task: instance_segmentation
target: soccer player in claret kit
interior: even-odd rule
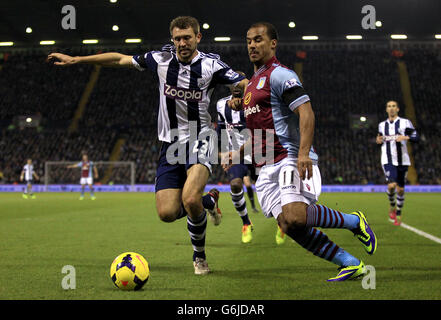
[[[37,179],[38,181],[39,177],[36,173],[35,174],[34,167],[32,161],[32,159],[27,159],[27,163],[24,166],[21,173],[20,177],[20,181],[26,180],[26,187],[24,190],[23,195],[22,195],[24,199],[28,199],[29,196],[33,199],[37,198],[36,197],[32,190],[32,186],[33,178]]]
[[[252,143],[254,163],[256,159],[256,149],[259,145],[266,154],[275,154],[273,159],[263,158],[267,161],[254,164],[261,168],[256,185],[257,198],[266,217],[274,217],[283,231],[300,245],[317,256],[338,265],[339,271],[336,276],[328,279],[328,281],[342,281],[359,277],[366,273],[366,269],[362,261],[341,248],[329,239],[327,235],[316,228],[344,228],[350,230],[360,241],[368,254],[374,254],[377,247],[377,238],[362,212],[343,213],[325,206],[316,204],[321,190],[321,180],[317,154],[312,146],[315,118],[309,97],[299,80],[296,73],[281,64],[277,59],[275,54],[278,41],[277,31],[272,24],[265,22],[252,24],[246,35],[249,58],[254,65],[255,72],[250,80],[242,102],[238,99],[231,100],[230,105],[235,109],[243,107],[246,118],[247,128],[251,130],[252,138],[237,152],[230,153],[230,162],[234,162],[246,151],[246,144]],[[267,143],[271,139],[267,134],[263,135],[261,141],[256,140],[256,129],[268,130],[274,133],[273,143]],[[232,164],[223,164],[225,170]]]
[[[408,168],[411,164],[407,148],[407,141],[416,142],[420,139],[411,121],[407,119],[398,116],[399,109],[397,101],[390,100],[386,104],[386,111],[388,115],[388,119],[380,123],[378,127],[378,134],[375,142],[381,146],[381,162],[387,183],[387,193],[390,205],[389,212],[389,220],[398,226],[401,224],[401,212],[404,204],[405,194],[404,190]]]
[[[81,194],[79,200],[84,200],[84,194],[86,185],[88,185],[90,192],[91,200],[96,200],[94,193],[93,182],[93,178],[98,179],[98,172],[96,167],[92,161],[89,161],[87,154],[83,154],[82,161],[72,165],[68,165],[67,168],[81,168],[81,176],[80,180],[81,190]]]
[[[207,221],[206,208],[215,226],[221,222],[221,215],[218,205],[219,192],[214,188],[202,197],[211,170],[210,160],[216,141],[210,136],[202,140],[190,141],[190,133],[194,128],[198,136],[211,130],[211,118],[208,111],[211,95],[216,85],[220,84],[245,88],[248,80],[236,73],[215,54],[207,54],[197,50],[197,46],[202,37],[198,21],[192,17],[184,16],[172,19],[169,29],[173,44],[164,46],[161,51],[153,51],[138,55],[126,55],[113,52],[81,57],[73,57],[58,53],[51,53],[47,58],[56,60],[55,65],[70,65],[78,63],[86,63],[107,66],[120,66],[152,71],[158,76],[159,88],[158,137],[162,143],[155,184],[157,213],[162,221],[171,222],[187,216],[187,227],[193,248],[193,265],[195,274],[202,275],[210,272],[205,253],[205,238]],[[183,145],[185,152],[184,162],[172,163],[168,161],[168,157],[176,148],[176,143]]]

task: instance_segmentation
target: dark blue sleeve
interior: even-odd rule
[[[245,77],[237,73],[230,68],[228,68],[230,67],[224,68],[217,71],[213,74],[213,79],[216,84],[224,84],[222,85],[234,84],[241,81],[241,80],[245,79]]]
[[[414,128],[406,128],[405,131],[405,135],[408,136],[409,136],[409,140],[412,142],[418,142],[419,140],[419,136],[417,132]]]
[[[156,53],[160,53],[157,51],[154,51],[139,55],[134,55],[132,59],[136,62],[135,67],[136,67],[141,70],[149,69],[150,70],[156,72],[157,70],[157,65],[158,65],[155,59],[154,58],[154,54]]]
[[[217,84],[229,85],[239,82],[245,78],[230,68],[227,64],[222,61],[216,58],[213,62],[213,75],[212,86],[216,85]]]

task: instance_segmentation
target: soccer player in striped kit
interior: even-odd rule
[[[405,196],[405,186],[408,168],[411,164],[407,148],[407,141],[416,142],[419,140],[418,134],[410,120],[398,116],[399,108],[397,101],[390,100],[386,104],[386,112],[388,115],[388,119],[379,123],[378,130],[378,134],[376,138],[376,143],[381,145],[381,162],[387,183],[387,193],[390,205],[389,212],[389,220],[398,226],[401,224],[401,212],[404,204]]]
[[[70,65],[78,63],[87,63],[108,66],[120,66],[152,71],[158,76],[159,90],[158,136],[162,144],[155,181],[156,205],[159,218],[165,222],[172,222],[187,216],[187,227],[193,248],[193,259],[194,273],[200,275],[208,274],[210,270],[206,261],[205,246],[205,234],[207,221],[206,208],[215,226],[221,222],[221,215],[217,204],[219,196],[218,190],[212,189],[206,195],[202,196],[211,171],[210,159],[216,142],[209,134],[205,138],[198,139],[202,135],[215,131],[211,127],[211,118],[208,111],[209,104],[212,93],[217,84],[246,88],[248,80],[236,73],[215,54],[208,54],[198,51],[197,47],[202,37],[198,20],[192,17],[185,16],[172,19],[169,29],[173,44],[164,46],[161,51],[153,51],[138,55],[127,55],[113,52],[81,57],[72,57],[58,53],[51,53],[47,60],[56,59],[55,65]],[[178,153],[178,163],[168,160]],[[179,152],[181,145],[185,151],[183,160]],[[192,131],[196,131],[198,137],[190,140]]]
[[[321,180],[317,154],[312,146],[315,122],[315,118],[309,97],[295,73],[280,63],[275,56],[278,39],[277,31],[271,23],[261,22],[252,25],[248,30],[246,37],[249,57],[254,66],[255,73],[250,80],[242,101],[234,98],[230,103],[231,108],[244,108],[247,128],[251,130],[252,136],[241,148],[240,152],[230,152],[230,162],[234,162],[245,153],[248,143],[252,143],[254,164],[261,168],[256,185],[257,196],[265,217],[274,217],[283,231],[300,245],[315,255],[339,266],[339,274],[327,281],[342,281],[359,277],[366,273],[363,262],[346,251],[330,240],[326,234],[316,228],[342,228],[350,230],[360,241],[368,254],[374,254],[377,247],[377,239],[364,214],[360,211],[344,213],[316,203],[321,192]],[[257,129],[266,130],[259,140]],[[259,149],[263,150],[265,157],[259,157]],[[232,164],[223,165],[225,170]]]
[[[243,136],[243,130],[246,129],[246,124],[243,110],[233,110],[228,106],[228,102],[234,97],[242,97],[243,93],[239,88],[235,87],[229,96],[219,99],[216,104],[218,117],[217,122],[217,133],[219,144],[222,142],[222,131],[227,132],[228,142],[228,150],[238,150],[245,141],[246,137]],[[251,155],[247,155],[242,163],[235,164],[226,172],[230,183],[230,192],[233,204],[242,221],[242,242],[247,243],[251,242],[252,238],[253,225],[249,217],[246,202],[244,195],[244,178],[249,175],[253,175],[254,169],[251,163]],[[227,147],[220,145],[219,152],[222,153],[222,148]],[[235,71],[243,76],[245,76],[244,72]]]
[[[68,165],[67,168],[81,168],[81,176],[80,180],[81,190],[81,194],[79,200],[84,200],[85,188],[88,184],[90,192],[91,200],[97,200],[94,193],[93,182],[93,178],[98,179],[98,172],[96,167],[93,162],[94,161],[89,161],[87,153],[82,155],[82,161],[72,165]]]
[[[26,188],[24,189],[23,196],[24,199],[28,199],[29,196],[33,199],[37,198],[36,197],[35,195],[32,191],[32,184],[34,176],[38,181],[39,177],[36,173],[35,173],[32,161],[32,159],[27,159],[27,163],[24,166],[20,176],[20,181],[26,180]]]

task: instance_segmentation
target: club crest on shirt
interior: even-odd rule
[[[198,87],[201,88],[205,86],[207,82],[207,79],[205,78],[198,78],[197,81]]]
[[[261,77],[259,80],[258,85],[257,83],[256,89],[260,89],[264,87],[266,81],[266,77]]]

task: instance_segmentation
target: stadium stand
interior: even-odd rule
[[[441,119],[440,100],[439,96],[441,85],[441,55],[439,51],[425,50],[414,50],[409,52],[404,56],[408,69],[413,99],[416,106],[417,127],[419,128],[421,142],[414,146],[414,154],[416,167],[420,184],[441,184],[440,171],[441,173],[441,164],[439,160],[441,156],[439,133],[441,129]]]
[[[0,183],[12,183],[18,181],[19,175],[26,158],[34,158],[38,176],[44,176],[44,161],[79,161],[81,152],[87,151],[91,160],[107,161],[118,138],[125,138],[118,160],[136,162],[136,183],[154,183],[158,151],[160,147],[156,132],[158,89],[155,77],[152,73],[133,70],[106,68],[102,69],[75,132],[69,133],[67,129],[72,120],[82,94],[94,67],[85,65],[66,68],[56,68],[44,62],[45,54],[29,50],[11,54],[0,62],[0,147],[2,151],[0,159]],[[419,184],[440,184],[439,173],[441,169],[440,158],[441,143],[437,136],[441,126],[439,89],[441,85],[441,55],[435,50],[404,50],[404,57],[394,57],[389,49],[361,50],[338,49],[332,50],[305,50],[296,55],[291,48],[281,46],[278,55],[279,61],[291,68],[301,67],[304,86],[311,97],[316,116],[316,133],[314,145],[319,155],[323,184],[384,184],[384,177],[380,164],[380,151],[375,142],[378,123],[386,118],[385,101],[392,99],[402,102],[397,63],[398,58],[407,64],[417,119],[416,126],[421,135],[421,142],[413,147]],[[213,46],[201,47],[201,51],[220,53],[223,60],[233,67],[251,76],[253,71],[243,46]],[[42,120],[37,127],[19,125],[17,116],[40,115]],[[214,103],[220,98],[228,94],[228,89],[220,88],[213,93],[211,110],[212,120],[216,119]],[[215,166],[210,183],[228,183],[227,179],[219,166]],[[145,48],[130,49],[110,48],[102,51],[117,51],[132,54],[146,52]],[[84,48],[64,51],[78,55],[93,54],[96,50]],[[367,118],[365,122],[360,122],[360,116]]]

